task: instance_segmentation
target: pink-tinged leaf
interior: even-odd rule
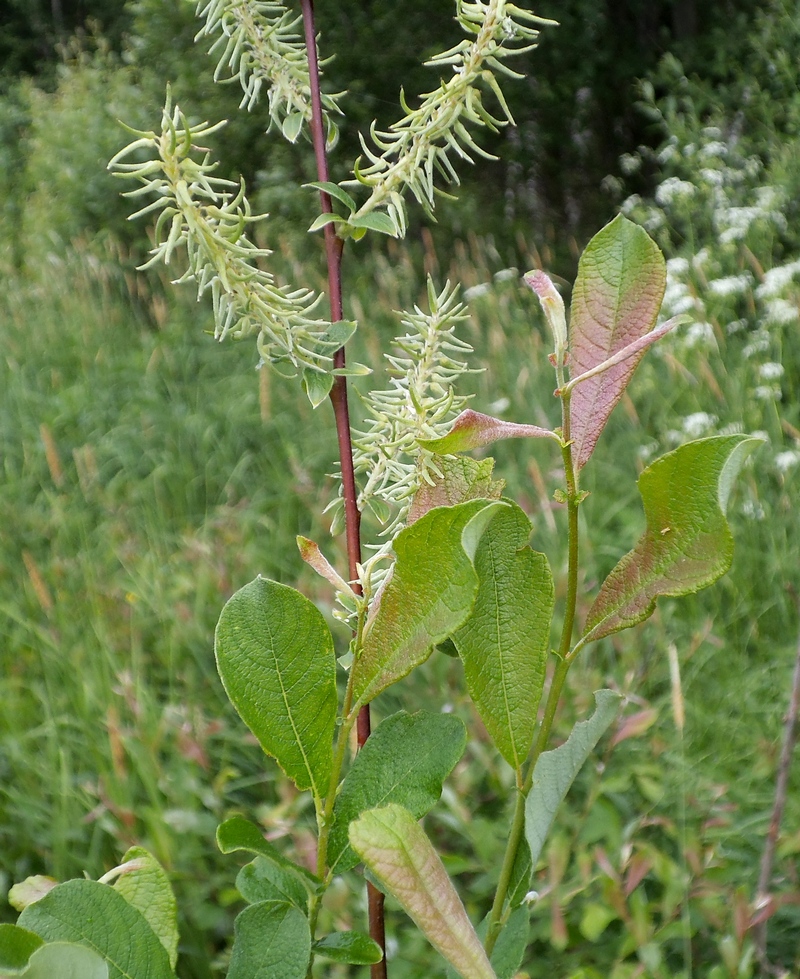
[[[691,321],[691,317],[686,314],[681,314],[670,319],[643,336],[585,373],[575,377],[564,386],[563,392],[570,392],[578,385],[612,368],[637,354],[641,354],[646,348],[678,326]]]
[[[652,707],[635,713],[621,719],[616,731],[611,740],[612,747],[629,738],[639,736],[647,731],[655,722],[658,716],[658,711]]]
[[[436,645],[442,642],[462,625],[470,613],[478,590],[478,579],[472,563],[474,551],[465,550],[464,533],[471,539],[473,530],[478,540],[495,509],[504,503],[475,500],[452,507],[437,507],[398,534],[394,542],[396,561],[371,610],[363,634],[363,641],[352,666],[353,708],[369,701],[427,660]]]
[[[350,844],[385,889],[395,897],[430,942],[464,979],[496,979],[496,975],[476,933],[438,855],[421,827],[409,811],[395,804],[382,808],[365,811],[349,828]]]
[[[666,279],[665,262],[658,248],[643,229],[620,214],[590,241],[581,258],[571,306],[570,339],[570,373],[573,379],[587,373],[651,331],[656,321],[663,297]],[[644,352],[644,347],[617,364],[581,383],[574,390],[571,401],[571,432],[574,463],[579,470],[590,456],[611,412],[620,399]]]
[[[352,594],[352,588],[339,574],[328,561],[322,553],[318,545],[313,541],[303,536],[297,535],[296,540],[301,557],[311,568],[328,581],[339,591]]]
[[[564,363],[564,357],[567,346],[567,329],[564,302],[551,280],[543,271],[535,270],[524,275],[524,282],[537,294],[554,338],[554,351],[556,363],[560,365]]]
[[[558,440],[554,432],[532,425],[511,423],[466,408],[455,420],[449,433],[441,438],[433,439],[418,439],[419,444],[424,448],[442,455],[463,452],[488,445],[499,440],[511,438],[533,438],[546,437]]]
[[[646,619],[653,611],[658,596],[679,596],[694,592],[714,582],[728,570],[732,561],[733,541],[725,516],[728,497],[734,481],[745,459],[760,443],[761,439],[740,435],[709,438],[687,443],[658,460],[642,473],[639,482],[647,523],[645,532],[633,550],[623,557],[605,580],[587,618],[583,642],[592,641],[612,634]]]
[[[504,480],[493,480],[492,475],[495,460],[489,458],[478,460],[465,456],[444,456],[436,463],[441,475],[433,475],[430,483],[424,482],[414,496],[407,518],[407,524],[412,524],[430,510],[439,506],[452,506],[474,499],[496,500],[500,498],[505,485]]]

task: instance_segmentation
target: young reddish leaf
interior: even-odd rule
[[[478,711],[499,751],[513,768],[520,770],[531,747],[544,682],[554,598],[553,580],[546,557],[529,546],[531,521],[515,503],[497,510],[475,553],[475,567],[479,580],[479,589],[471,615],[453,638],[463,663],[468,689]]]
[[[730,489],[745,459],[760,443],[761,439],[740,435],[715,437],[687,443],[658,460],[642,473],[638,482],[647,521],[645,533],[632,551],[626,554],[605,580],[587,618],[584,642],[602,638],[642,621],[652,613],[659,595],[676,597],[696,591],[714,582],[728,570],[732,561],[733,541],[725,516]]]
[[[465,621],[472,607],[478,587],[478,580],[462,537],[472,522],[472,538],[477,539],[490,515],[489,510],[505,504],[475,500],[453,507],[436,508],[399,533],[394,543],[396,558],[391,574],[372,609],[364,634],[363,642],[353,665],[353,695],[354,707],[368,702],[389,686],[405,676],[429,657],[435,645],[447,638]]]
[[[298,534],[296,541],[302,559],[306,563],[322,577],[329,581],[338,591],[352,594],[352,588],[331,565],[322,553],[318,545],[313,541]]]
[[[573,379],[588,372],[652,330],[660,308],[666,281],[665,262],[658,248],[643,229],[619,215],[590,241],[581,258],[572,297],[570,331],[570,374]],[[589,458],[611,412],[620,399],[643,354],[643,348],[607,370],[577,385],[571,397],[571,434],[575,466],[580,469]]]
[[[546,437],[558,440],[553,432],[533,425],[510,423],[466,408],[455,420],[449,433],[441,438],[433,439],[418,439],[419,444],[424,448],[442,455],[462,452],[488,445],[499,440],[510,438],[519,438]]]
[[[542,270],[534,270],[524,275],[524,281],[537,295],[554,337],[554,354],[556,363],[560,365],[564,363],[564,358],[567,346],[567,329],[564,302],[549,277]]]
[[[422,828],[408,811],[400,806],[392,804],[384,808],[368,810],[350,825],[349,836],[351,845],[384,888],[395,897],[430,942],[465,979],[497,979],[476,933],[438,855]]]
[[[465,456],[443,456],[435,462],[441,473],[440,477],[432,475],[432,483],[424,482],[415,495],[407,519],[409,526],[430,510],[438,506],[452,506],[475,499],[497,500],[501,497],[505,484],[504,480],[493,480],[492,475],[495,460],[489,458],[478,460]]]
[[[643,336],[629,344],[600,364],[584,373],[571,379],[562,389],[562,393],[570,392],[578,385],[608,370],[642,352],[656,341],[678,326],[691,321],[691,317],[686,314],[681,314],[670,319]]]

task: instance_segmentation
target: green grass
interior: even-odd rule
[[[216,345],[208,335],[210,314],[189,295],[155,292],[80,249],[36,277],[10,276],[0,324],[0,623],[0,888],[33,873],[100,876],[133,841],[151,848],[172,872],[182,909],[182,977],[220,976],[236,904],[233,861],[215,853],[215,824],[234,809],[254,812],[301,854],[309,844],[307,800],[286,788],[273,764],[264,760],[225,700],[213,663],[212,640],[218,612],[232,591],[259,573],[297,584],[329,612],[331,597],[301,564],[293,540],[298,532],[314,538],[341,564],[342,542],[330,540],[321,511],[334,492],[334,446],[328,405],[314,413],[288,382],[256,371],[253,343]],[[769,462],[782,435],[776,411],[750,401],[736,338],[679,366],[676,352],[643,365],[585,472],[583,615],[599,580],[634,542],[643,525],[634,479],[644,464],[636,451],[644,439],[666,449],[683,416],[700,410],[771,433],[773,444],[742,478],[729,513],[738,547],[733,570],[720,584],[683,602],[663,602],[649,624],[588,649],[574,670],[559,729],[589,710],[592,690],[611,683],[631,697],[627,712],[653,710],[651,727],[613,747],[583,773],[550,845],[550,869],[540,870],[529,976],[629,976],[638,960],[655,979],[685,974],[684,906],[692,919],[696,975],[711,976],[719,939],[734,932],[733,895],[738,887],[751,897],[769,811],[797,628],[792,596],[786,590],[797,569],[797,476],[777,474]],[[426,267],[467,286],[491,282],[464,330],[486,372],[472,377],[476,408],[552,427],[557,421],[552,375],[534,301],[515,280],[492,277],[512,260],[475,240],[442,257],[420,248]],[[376,705],[378,717],[403,706],[450,705],[471,723],[471,744],[428,827],[445,852],[475,919],[485,912],[501,851],[510,781],[465,698],[457,662],[439,655]],[[354,356],[375,362],[398,325],[391,311],[422,299],[422,284],[411,260],[391,251],[349,264],[351,311],[365,325]],[[559,482],[558,459],[549,444],[498,444],[497,470],[534,520],[534,545],[548,552],[557,577],[563,569],[563,515],[551,496]],[[430,974],[431,954],[400,913],[389,912],[403,949],[393,964],[393,979]],[[681,657],[687,720],[682,743],[672,718],[667,650],[672,641]],[[792,879],[800,781],[794,774],[779,874]],[[791,966],[798,917],[789,905],[773,925],[775,954]],[[652,864],[641,886],[620,899],[606,865],[625,879],[638,856]],[[789,379],[798,377],[799,340],[787,332],[780,355]],[[625,908],[594,941],[590,916],[609,906]],[[330,918],[347,921],[346,895],[334,888]],[[796,402],[788,397],[784,416],[796,426]],[[14,920],[12,909],[0,904],[0,920]]]

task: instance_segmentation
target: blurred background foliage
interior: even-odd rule
[[[0,921],[14,918],[2,898],[9,885],[31,873],[100,876],[132,842],[148,845],[171,870],[181,905],[181,977],[222,976],[237,903],[232,862],[212,847],[216,822],[243,808],[303,857],[310,847],[310,807],[264,763],[223,696],[210,653],[214,626],[224,599],[258,572],[299,586],[329,613],[332,597],[298,560],[293,536],[306,533],[342,562],[321,511],[335,492],[328,406],[314,413],[288,381],[256,370],[251,344],[214,345],[210,310],[163,275],[135,272],[149,246],[147,223],[133,222],[105,163],[128,139],[116,122],[156,127],[167,80],[191,117],[231,120],[214,145],[222,176],[245,175],[256,206],[272,215],[264,233],[279,275],[322,288],[320,242],[305,235],[317,202],[296,183],[313,177],[308,150],[265,135],[267,111],[239,112],[239,83],[215,86],[192,0],[8,0],[0,13],[0,463]],[[561,21],[518,66],[529,77],[506,87],[518,127],[496,136],[497,161],[466,172],[458,203],[441,206],[433,228],[418,215],[407,244],[354,245],[344,266],[350,312],[362,325],[353,355],[376,366],[400,325],[394,311],[422,301],[425,272],[461,283],[473,316],[464,331],[486,371],[472,378],[476,409],[549,426],[556,422],[543,324],[516,271],[544,266],[568,292],[580,248],[620,208],[650,231],[669,259],[665,313],[689,312],[695,321],[649,353],[586,469],[584,614],[595,587],[643,529],[635,478],[650,459],[689,438],[730,430],[763,431],[770,438],[740,482],[730,509],[737,549],[733,571],[716,587],[682,603],[664,602],[646,626],[598,644],[575,667],[558,731],[589,710],[592,689],[611,684],[629,697],[623,719],[576,785],[539,870],[527,976],[741,979],[762,974],[754,946],[755,886],[769,815],[796,642],[800,441],[800,145],[800,4],[795,0],[541,0],[536,12]],[[450,1],[317,0],[327,87],[351,93],[333,171],[344,178],[358,152],[357,130],[396,115],[399,80],[411,97],[436,83],[419,60],[456,36]],[[491,898],[511,781],[464,696],[457,662],[438,656],[378,705],[378,717],[410,704],[459,711],[473,732],[468,752],[428,823],[477,921]],[[508,442],[497,445],[497,471],[535,521],[535,546],[547,551],[557,577],[564,566],[562,514],[551,496],[560,476],[552,452]],[[787,975],[800,975],[800,775],[794,772],[774,875],[767,955]],[[390,909],[396,979],[432,974],[439,966],[403,916]],[[353,919],[348,889],[336,883],[326,914],[340,927]],[[669,676],[670,643],[682,664],[681,685]]]

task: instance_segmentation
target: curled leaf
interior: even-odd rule
[[[512,423],[466,408],[455,420],[449,433],[438,439],[418,439],[419,444],[424,448],[442,455],[463,452],[491,444],[499,440],[511,438],[535,438],[546,437],[558,440],[557,436],[551,431],[532,425]]]
[[[714,582],[729,569],[733,554],[733,540],[725,515],[729,493],[745,458],[760,444],[761,439],[740,435],[714,437],[687,443],[656,461],[641,474],[638,482],[647,521],[645,532],[633,550],[623,557],[604,582],[587,618],[583,642],[589,642],[607,636],[642,621],[652,613],[658,596],[679,596],[694,592]]]

